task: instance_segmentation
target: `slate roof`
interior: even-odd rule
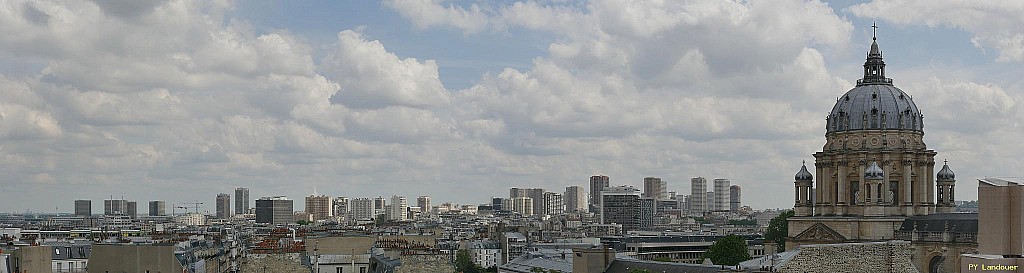
[[[908,217],[902,224],[899,231],[913,231],[916,227],[916,231],[941,232],[945,231],[947,227],[951,232],[966,233],[977,233],[978,229],[978,213],[943,213],[941,214],[934,214]]]
[[[693,264],[688,264],[664,262],[645,261],[635,260],[629,260],[615,259],[604,273],[628,273],[632,270],[637,269],[645,269],[651,272],[660,273],[716,273],[722,270],[722,266],[708,266]]]

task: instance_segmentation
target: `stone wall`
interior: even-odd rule
[[[267,273],[271,272],[280,273],[308,273],[310,269],[302,265],[300,253],[287,253],[285,254],[248,254],[240,263],[240,272]]]
[[[455,267],[447,259],[447,255],[403,255],[401,258],[401,265],[396,269],[395,273],[448,273],[455,272]]]
[[[853,272],[876,273],[886,272],[895,273],[915,273],[919,272],[912,264],[910,242],[900,241],[890,241],[888,242],[809,245],[801,246],[799,253],[783,265],[779,272]]]

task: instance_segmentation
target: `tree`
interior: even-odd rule
[[[747,247],[746,239],[737,235],[729,235],[719,239],[704,253],[704,257],[711,259],[712,262],[717,265],[725,265],[734,266],[743,261],[751,259]]]
[[[458,251],[456,257],[456,272],[469,273],[479,273],[482,271],[472,260],[470,256],[468,251],[463,249]]]
[[[788,235],[788,221],[787,219],[795,214],[793,210],[787,210],[771,220],[765,233],[765,240],[775,242],[777,245],[777,252],[781,252],[785,251],[785,240]]]

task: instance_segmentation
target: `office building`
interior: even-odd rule
[[[700,214],[708,210],[706,206],[706,202],[707,182],[704,177],[695,177],[691,179],[691,193],[689,201],[688,199],[690,213],[691,215]]]
[[[565,208],[566,212],[588,212],[587,204],[586,193],[582,187],[578,186],[570,186],[565,188],[564,198]]]
[[[730,211],[738,211],[741,206],[741,187],[738,185],[733,185],[731,186],[730,187]]]
[[[279,225],[289,224],[294,222],[293,205],[293,201],[283,196],[276,196],[274,197],[263,197],[257,200],[256,201],[256,222]]]
[[[149,205],[149,216],[166,216],[166,210],[165,201],[150,201],[148,207]]]
[[[128,201],[121,199],[108,199],[104,201],[104,215],[124,215],[128,214],[127,208],[128,206]]]
[[[430,213],[431,211],[431,201],[430,196],[424,196],[426,195],[422,196],[417,197],[417,206],[418,206],[421,213]]]
[[[216,198],[216,219],[226,219],[230,218],[231,214],[231,198],[230,194],[226,193],[219,193]]]
[[[234,190],[235,196],[235,214],[244,214],[249,213],[250,204],[249,201],[249,188],[239,187]]]
[[[93,215],[92,214],[91,200],[75,200],[74,203],[75,211],[74,211],[76,216],[81,216],[85,217]]]
[[[638,230],[641,226],[640,216],[641,204],[641,192],[631,186],[606,187],[601,193],[601,224],[618,224],[622,225],[623,230]]]
[[[644,188],[643,197],[648,198],[653,198],[657,200],[664,200],[668,199],[668,194],[667,183],[660,178],[654,177],[645,177],[643,182]]]
[[[730,196],[729,187],[732,185],[729,179],[718,178],[714,180],[714,211],[722,211],[729,210],[730,200]]]
[[[610,180],[608,176],[599,175],[595,175],[590,177],[590,184],[589,207],[590,211],[600,211],[596,208],[599,207],[601,203],[601,193],[605,188],[609,187]]]
[[[659,205],[658,207],[660,201],[654,198],[639,198],[639,206],[637,214],[639,219],[638,225],[639,223],[638,229],[642,229],[647,228],[653,226],[655,214],[660,210]],[[670,201],[669,199],[664,201]],[[670,207],[665,208],[669,209]]]

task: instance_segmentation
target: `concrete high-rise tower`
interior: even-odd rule
[[[318,195],[315,193],[306,197],[305,198],[305,210],[311,217],[314,221],[327,220],[331,219],[333,216],[333,208],[331,196],[325,195]]]
[[[334,216],[343,218],[343,221],[350,221],[351,202],[350,198],[341,196],[334,198],[333,204],[334,212]]]
[[[564,200],[567,212],[584,212],[588,211],[586,197],[586,193],[582,187],[573,185],[573,186],[566,187],[564,195]]]
[[[387,215],[389,220],[403,221],[408,219],[407,211],[408,207],[408,202],[406,197],[402,196],[395,195],[391,197],[391,203]]]
[[[158,201],[154,200],[156,201],[150,201],[148,207],[149,205],[149,216],[166,216],[166,208],[165,201]]]
[[[707,182],[706,178],[702,177],[695,177],[691,179],[691,195],[689,200],[690,210],[690,214],[700,214],[708,210],[706,202]]]
[[[565,213],[564,199],[563,195],[558,193],[552,192],[545,192],[543,195],[544,204],[543,205],[544,210],[544,214],[549,215],[557,215]]]
[[[265,223],[279,225],[293,223],[294,219],[293,201],[283,196],[277,196],[273,197],[263,197],[257,200],[256,201],[256,223]]]
[[[74,203],[75,211],[75,215],[78,216],[91,216],[92,214],[91,200],[75,200]]]
[[[741,206],[741,187],[738,185],[733,185],[731,186],[730,187],[730,211],[738,211]]]
[[[127,215],[128,213],[127,206],[128,208],[128,201],[121,199],[108,199],[104,201],[104,215]]]
[[[657,200],[668,200],[668,194],[667,183],[660,178],[656,177],[644,177],[644,188],[643,197],[649,198],[653,198]]]
[[[596,208],[600,207],[601,201],[601,193],[605,188],[609,187],[610,180],[608,176],[599,175],[595,175],[590,177],[590,190],[589,203],[590,211],[600,211]]]
[[[219,193],[216,198],[216,218],[221,219],[226,219],[230,218],[231,214],[231,195],[227,193]]]
[[[350,214],[352,219],[350,221],[364,220],[368,220],[373,219],[377,216],[375,207],[374,203],[374,199],[366,198],[356,198],[351,200],[351,205]]]
[[[732,185],[729,179],[718,178],[714,180],[714,206],[713,210],[718,211],[724,211],[730,209],[730,196],[729,187]]]
[[[249,213],[250,204],[249,201],[250,200],[249,193],[249,188],[239,187],[234,190],[235,196],[235,214],[244,214]]]
[[[430,196],[422,195],[424,196],[419,196],[417,199],[417,205],[420,209],[421,214],[422,213],[430,213],[431,211],[431,200]]]

